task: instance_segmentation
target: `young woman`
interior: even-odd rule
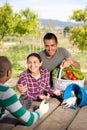
[[[50,88],[50,73],[47,69],[43,69],[41,68],[42,64],[42,61],[40,55],[36,53],[31,53],[31,54],[27,56],[27,66],[28,66],[27,70],[26,70],[23,72],[21,74],[19,78],[18,84],[17,86],[22,95],[27,99],[34,100],[38,100],[49,99],[50,95],[55,95],[59,96],[62,95],[63,91],[62,93],[62,90],[59,90],[55,91]]]

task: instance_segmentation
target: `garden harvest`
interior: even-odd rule
[[[69,79],[74,80],[83,80],[84,78],[84,76],[82,72],[80,72],[82,71],[78,69],[73,67],[69,67],[67,68],[66,68],[62,71],[65,71],[65,75],[63,75]]]
[[[72,80],[83,80],[84,79],[84,75],[81,71],[80,69],[75,68],[71,66],[66,68],[65,68],[62,70],[61,79]],[[54,77],[58,78],[59,72],[60,72],[60,68],[56,67],[53,71],[52,73],[52,77]]]

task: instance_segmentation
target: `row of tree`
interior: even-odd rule
[[[83,11],[82,9],[76,10],[74,11],[72,17],[71,15],[71,19],[72,19],[78,22],[82,22],[85,24],[82,26],[76,27],[72,27],[70,30],[70,40],[73,41],[73,42],[79,49],[83,51],[83,50],[87,50],[87,6]]]
[[[5,3],[5,5],[1,7],[0,8],[0,37],[1,41],[4,37],[4,36],[9,35],[15,35],[32,34],[37,34],[39,30],[38,28],[40,24],[38,20],[38,14],[37,14],[29,9],[30,8],[23,10],[21,10],[20,13],[14,13],[12,7],[8,4],[10,3]],[[71,19],[72,19],[78,22],[84,22],[84,25],[83,26],[73,27],[67,28],[66,26],[65,31],[67,30],[70,34],[70,40],[73,41],[73,42],[79,49],[83,51],[83,50],[87,50],[87,6],[83,11],[82,9],[76,10],[74,11],[72,17],[71,15]]]
[[[29,9],[30,8],[23,10],[21,10],[20,13],[14,13],[12,7],[8,4],[10,3],[5,3],[5,5],[1,7],[0,8],[0,37],[1,41],[4,37],[4,36],[8,35],[12,35],[16,34],[14,35],[23,34],[34,34],[38,32],[38,28],[39,24],[40,24],[38,20],[37,21],[38,15],[34,12]]]

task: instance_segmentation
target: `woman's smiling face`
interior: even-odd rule
[[[28,59],[27,64],[29,69],[31,73],[37,72],[40,68],[42,64],[42,62],[40,62],[40,61],[37,57],[33,56],[30,56]]]

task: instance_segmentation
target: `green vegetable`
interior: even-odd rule
[[[69,67],[64,69],[67,70],[67,69],[70,70],[73,74],[74,76],[80,80],[84,79],[84,75],[82,71],[80,69],[72,67],[72,66]]]
[[[81,74],[77,74],[76,72],[73,72],[74,76],[79,79],[81,80],[84,79],[84,76],[82,72],[79,73]]]
[[[75,77],[80,80],[83,80],[84,79],[84,75],[81,71],[80,69],[72,67],[71,65],[70,67],[64,68],[62,71],[61,75],[61,79],[68,79],[66,75],[66,70],[70,70],[70,72],[72,72]],[[59,74],[60,68],[56,67],[52,72],[52,77],[54,77],[58,78]]]
[[[58,78],[59,76],[60,68],[56,67],[52,72],[52,77],[54,77]],[[65,79],[64,76],[65,76],[65,72],[63,68],[61,75],[61,78],[64,79]]]
[[[58,78],[59,70],[59,68],[57,66],[52,72],[52,77],[54,77]]]

